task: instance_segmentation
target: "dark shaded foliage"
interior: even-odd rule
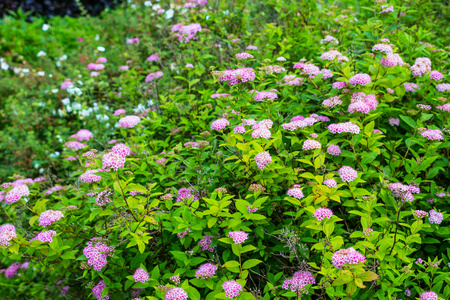
[[[75,0],[2,0],[0,3],[0,17],[2,17],[10,11],[16,11],[21,9],[25,12],[30,12],[29,21],[33,15],[40,15],[45,17],[62,16],[68,15],[74,17],[82,15],[82,7],[81,9]],[[91,15],[98,15],[107,7],[113,8],[119,4],[122,0],[80,0],[81,3],[86,11]]]

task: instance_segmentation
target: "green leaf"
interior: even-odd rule
[[[411,127],[414,128],[418,127],[417,126],[416,122],[411,118],[406,116],[400,115],[399,117],[406,123]]]
[[[256,259],[251,259],[246,261],[245,261],[242,267],[244,269],[249,269],[257,265],[263,261]]]
[[[371,271],[367,271],[362,274],[358,275],[357,277],[363,281],[366,282],[374,281],[374,280],[378,279],[379,276],[375,273]]]

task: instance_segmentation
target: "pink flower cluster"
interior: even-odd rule
[[[10,246],[10,241],[16,238],[17,236],[15,228],[15,226],[10,224],[5,224],[0,226],[0,245],[2,248],[6,248]]]
[[[54,192],[62,189],[63,187],[61,185],[57,185],[53,187],[46,190],[43,194],[46,195],[50,195]]]
[[[404,185],[401,183],[392,183],[389,187],[391,191],[393,197],[398,198],[399,198],[403,201],[407,201],[412,202],[414,199],[413,193],[414,194],[420,193],[420,189],[416,186],[412,185]]]
[[[315,284],[315,279],[313,275],[313,274],[308,271],[299,271],[295,272],[292,278],[284,281],[282,287],[284,289],[289,289],[293,292],[297,293],[298,294],[307,294],[308,292],[305,288],[306,285],[311,284]]]
[[[103,163],[102,168],[107,171],[111,168],[112,169],[117,171],[120,168],[124,168],[125,160],[126,160],[125,156],[112,152],[110,152],[104,155],[103,154],[102,163]]]
[[[135,282],[139,282],[144,283],[148,281],[149,279],[149,275],[146,270],[145,270],[142,268],[138,268],[135,272],[133,276],[133,280],[134,278]]]
[[[322,38],[320,42],[321,44],[326,43],[330,43],[334,45],[338,45],[339,43],[339,41],[335,38],[333,36],[327,35],[323,40]]]
[[[223,118],[222,118],[215,121],[211,124],[211,129],[220,131],[221,130],[225,129],[230,123],[227,119]]]
[[[159,56],[155,53],[155,54],[150,55],[147,59],[147,61],[151,62],[155,62],[160,60]]]
[[[240,244],[244,242],[248,239],[248,235],[246,232],[242,231],[232,231],[228,233],[228,237],[233,239],[233,242],[236,244]]]
[[[301,189],[300,190],[301,185],[297,184],[294,184],[292,188],[287,191],[287,195],[291,197],[293,197],[299,200],[304,198],[304,195]]]
[[[86,129],[81,129],[75,134],[70,136],[70,138],[73,138],[78,140],[79,141],[88,141],[93,138],[93,133],[90,131]]]
[[[93,174],[94,173],[104,171],[100,169],[95,169],[93,170],[89,170],[84,173],[81,175],[80,176],[80,180],[83,184],[83,182],[91,183],[100,181],[102,178],[101,176]]]
[[[429,215],[429,222],[432,224],[438,224],[438,225],[442,223],[443,219],[443,214],[435,211],[436,210],[430,210]]]
[[[241,60],[250,59],[248,58],[253,59],[254,57],[254,56],[245,52],[241,52],[243,53],[239,53],[235,55],[235,58]]]
[[[145,82],[150,82],[154,80],[155,79],[157,79],[163,77],[163,75],[164,75],[162,71],[156,71],[156,72],[148,74],[145,79]]]
[[[218,72],[219,76],[218,81],[223,82],[228,81],[228,85],[230,86],[239,84],[254,80],[256,76],[255,77],[255,73],[254,69],[250,68],[243,68],[239,69],[229,70],[224,71],[220,71]]]
[[[202,238],[198,243],[202,249],[204,251],[208,251],[213,252],[217,245],[211,246],[212,240],[212,236],[206,235],[207,236],[203,236],[203,240]]]
[[[39,226],[43,226],[44,227],[49,226],[53,223],[58,221],[64,217],[64,216],[61,211],[55,210],[47,210],[43,212],[42,212],[39,217]]]
[[[349,60],[347,56],[342,55],[339,51],[333,50],[329,50],[331,51],[325,52],[321,55],[321,59],[324,60],[332,61],[336,59],[337,57],[338,62],[347,61]]]
[[[441,106],[437,106],[436,109],[448,112],[450,112],[450,102],[449,104],[445,104]]]
[[[337,182],[333,179],[327,179],[323,181],[323,184],[330,188],[334,187],[335,189],[337,186]]]
[[[115,116],[119,116],[125,114],[126,114],[126,110],[124,109],[118,109],[116,110],[115,110],[114,114]]]
[[[234,133],[245,133],[246,130],[244,126],[243,125],[239,125],[237,126],[233,129]]]
[[[305,151],[307,151],[315,149],[321,149],[321,145],[319,141],[314,141],[316,140],[307,139],[309,140],[304,141],[302,148]]]
[[[446,83],[441,83],[443,84],[438,84],[436,87],[437,90],[441,92],[447,91],[450,90],[450,84]]]
[[[338,81],[337,81],[333,83],[332,86],[333,89],[341,89],[348,86],[346,82]]]
[[[362,73],[360,73],[355,75],[349,79],[349,83],[353,85],[365,85],[371,82],[371,80],[370,75]]]
[[[62,90],[73,87],[74,85],[71,79],[67,78],[69,79],[65,79],[65,81],[60,85],[62,86],[60,86]]]
[[[118,123],[120,127],[125,128],[131,128],[135,126],[141,121],[140,117],[136,116],[128,116],[121,118]]]
[[[109,198],[112,194],[113,193],[109,190],[105,190],[103,191],[102,191],[97,194],[96,201],[97,205],[102,206],[108,203],[110,203],[113,201]]]
[[[341,154],[341,150],[340,150],[339,146],[335,145],[331,145],[327,148],[327,152],[328,154],[336,156]]]
[[[428,217],[429,215],[429,213],[425,211],[421,210],[415,210],[413,213],[414,216],[420,219],[425,218],[423,217]]]
[[[37,240],[43,242],[52,242],[53,237],[55,237],[57,233],[55,232],[57,231],[49,230],[47,231],[46,231],[39,233],[33,238],[29,241],[32,242],[33,240]]]
[[[304,79],[295,75],[285,75],[282,79],[282,81],[285,83],[281,85],[300,86],[304,84]],[[279,83],[277,84],[282,84],[280,83]]]
[[[348,166],[342,166],[338,171],[338,173],[342,181],[347,182],[351,182],[356,179],[357,175],[357,171],[352,168]]]
[[[15,262],[5,270],[5,277],[8,278],[13,278],[19,269],[20,269],[21,265],[20,263],[16,262]]]
[[[206,264],[201,265],[197,271],[196,270],[195,277],[198,278],[205,279],[210,278],[215,275],[216,269],[217,271],[217,266],[214,265],[210,263],[206,263]]]
[[[332,108],[338,105],[341,105],[342,103],[342,98],[338,96],[334,96],[324,100],[322,103],[323,106],[326,107]]]
[[[382,57],[381,62],[381,64],[385,67],[393,67],[398,65],[401,66],[405,65],[404,61],[403,60],[398,54],[394,53],[388,53],[387,52],[386,57]]]
[[[438,296],[435,292],[429,291],[422,293],[420,297],[420,300],[438,300]]]
[[[410,68],[413,75],[421,77],[422,76],[426,73],[432,72],[431,71],[431,61],[430,59],[426,57],[421,57],[423,58],[418,58],[415,60],[415,64]]]
[[[402,84],[404,85],[406,91],[415,93],[417,88],[417,90],[420,89],[419,85],[418,85],[414,83],[406,83]]]
[[[164,299],[167,300],[184,300],[188,299],[188,295],[183,289],[178,287],[173,287],[175,288],[171,288],[166,294]]]
[[[272,163],[272,159],[269,153],[265,151],[264,152],[258,153],[254,158],[258,168],[261,170],[263,170],[268,164]]]
[[[376,95],[369,94],[371,95],[366,95],[365,93],[361,92],[357,92],[352,95],[351,99],[351,103],[348,108],[349,113],[353,113],[358,112],[366,114],[376,109],[378,105],[378,102],[375,96]]]
[[[225,292],[225,296],[231,299],[238,297],[243,290],[242,286],[236,281],[232,280],[234,281],[228,281],[224,282],[222,286]]]
[[[268,92],[262,91],[264,92],[259,92],[254,96],[254,100],[257,101],[272,100],[279,98],[278,97],[278,95],[276,93],[272,92]]]
[[[444,139],[444,137],[442,131],[438,129],[429,129],[421,133],[421,136],[427,138],[427,140],[432,141],[439,141]]]
[[[171,31],[174,32],[179,32],[175,34],[173,35],[178,38],[178,41],[184,43],[188,43],[188,42],[196,37],[196,33],[202,31],[201,25],[198,23],[194,23],[184,26],[180,25],[182,24],[177,24],[172,27]]]
[[[387,44],[377,44],[373,46],[372,49],[373,52],[383,52],[387,54],[392,53],[393,53],[393,49],[392,49],[391,45]]]
[[[109,300],[109,295],[107,295],[104,297],[102,297],[102,292],[106,285],[103,280],[100,280],[97,285],[92,288],[92,293],[96,299],[97,300]]]
[[[394,11],[394,7],[393,6],[383,5],[381,6],[382,10],[381,9],[380,14],[387,14]]]
[[[15,186],[9,191],[6,194],[4,198],[5,199],[5,203],[10,204],[14,203],[18,201],[23,197],[25,197],[29,196],[29,188],[24,183],[23,185],[19,185]]]
[[[82,149],[86,147],[87,147],[87,145],[83,143],[81,143],[77,141],[71,141],[65,144],[66,147],[75,151]]]
[[[338,251],[333,254],[332,259],[333,264],[336,268],[340,269],[342,268],[344,264],[348,264],[353,265],[357,264],[366,260],[366,258],[361,254],[353,248],[352,247],[347,249],[342,249]]]
[[[226,98],[230,96],[230,94],[224,93],[215,93],[211,95],[211,98],[215,99],[216,98],[220,98],[222,97]]]
[[[302,75],[307,75],[311,78],[313,78],[320,73],[320,68],[312,64],[306,64],[302,62],[300,62],[296,64],[293,67],[300,70]]]
[[[87,246],[83,249],[83,253],[88,259],[87,263],[89,266],[93,266],[94,270],[99,271],[107,264],[107,256],[112,257],[115,251],[113,247],[108,246],[101,241],[101,238],[92,238],[87,244]]]
[[[428,111],[432,109],[433,108],[429,105],[423,104],[417,104],[416,107],[422,110],[426,110]]]
[[[312,216],[316,218],[317,218],[318,221],[321,221],[325,219],[326,218],[330,219],[333,215],[333,213],[331,209],[325,208],[317,208]]]
[[[444,77],[444,75],[438,71],[435,70],[430,73],[430,78],[433,80],[438,81],[443,79]]]
[[[348,122],[344,123],[331,124],[328,126],[328,130],[332,133],[334,134],[339,133],[352,133],[357,134],[361,131],[360,130],[359,126],[350,122]]]
[[[88,69],[98,71],[102,70],[106,67],[104,65],[100,63],[98,64],[93,63],[89,63],[87,66]]]
[[[307,126],[311,126],[318,121],[319,121],[319,118],[310,117],[306,118],[305,118],[301,116],[297,116],[299,117],[294,117],[292,118],[290,123],[288,123],[282,124],[283,129],[291,131],[293,131],[297,129],[307,127]]]
[[[184,202],[193,197],[192,201],[196,201],[199,200],[199,196],[196,194],[195,194],[193,189],[187,188],[180,188],[177,195],[176,202]]]

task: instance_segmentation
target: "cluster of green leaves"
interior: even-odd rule
[[[2,21],[1,55],[13,68],[30,68],[30,73],[19,75],[10,70],[0,80],[1,94],[6,100],[0,104],[1,125],[2,165],[7,165],[0,178],[15,173],[36,177],[42,167],[48,181],[30,186],[30,196],[11,205],[2,206],[2,224],[15,224],[18,236],[0,255],[5,268],[15,262],[30,261],[30,268],[14,279],[0,279],[5,295],[55,298],[66,284],[72,297],[91,298],[91,287],[104,279],[110,299],[132,298],[133,288],[144,288],[140,298],[164,299],[165,288],[175,286],[170,278],[178,274],[189,299],[226,299],[221,283],[236,279],[245,289],[238,299],[282,299],[300,297],[297,293],[282,288],[282,283],[298,270],[309,270],[317,283],[307,287],[306,299],[406,299],[405,290],[410,289],[413,297],[431,289],[445,299],[449,297],[450,232],[446,225],[448,197],[437,198],[436,193],[450,193],[448,133],[443,141],[431,142],[422,137],[419,128],[449,130],[449,114],[434,108],[448,101],[427,75],[414,78],[407,66],[386,68],[380,64],[382,54],[370,55],[373,45],[388,37],[404,61],[412,65],[417,57],[430,57],[434,69],[444,72],[448,65],[448,27],[444,25],[448,8],[439,1],[422,1],[419,9],[401,1],[392,1],[395,13],[385,16],[379,14],[380,6],[368,1],[343,1],[336,7],[325,1],[270,1],[213,1],[204,13],[196,9],[182,14],[179,6],[171,20],[144,5],[144,0],[104,14],[100,18],[52,19],[48,32],[42,32],[42,19],[30,24],[10,16]],[[375,95],[380,105],[367,115],[346,113],[351,95],[330,87],[333,81],[346,81],[357,73],[368,73],[373,81],[364,87],[351,87],[351,92],[359,91]],[[102,180],[96,184],[81,183],[78,177],[87,170],[102,168],[102,156],[112,138],[123,142],[135,152],[118,171],[98,172]],[[326,121],[301,129],[289,132],[281,127],[294,116],[325,115],[334,123],[351,121],[361,128],[360,134],[330,134]],[[104,237],[116,251],[101,272],[85,267],[84,246],[92,237]],[[62,144],[82,127],[93,131],[95,139],[88,142],[90,148],[100,150],[94,160],[80,156],[87,149],[76,152],[66,150]],[[242,67],[254,67],[256,80],[231,87],[211,76],[210,71]],[[61,210],[65,217],[49,227],[58,233],[51,243],[27,242],[43,229],[37,223],[40,214],[48,209]],[[241,135],[232,131],[244,119],[273,120],[270,139],[252,139],[250,130]],[[332,264],[333,253],[351,246],[367,257],[367,262],[337,270]],[[140,105],[152,108],[135,128],[121,129],[114,126],[120,118],[112,113],[122,107],[130,114]],[[203,27],[197,39],[184,44],[171,37],[171,25],[197,23]],[[331,79],[305,77],[291,66],[303,58],[334,73]],[[388,186],[394,181],[421,187],[413,202],[403,202],[393,196]],[[340,40],[334,48],[350,58],[348,62],[323,62],[319,56],[333,47],[319,42],[329,34]],[[444,221],[440,226],[412,216],[414,209],[444,211]],[[86,65],[101,55],[109,59],[98,77],[90,78]],[[199,266],[207,261],[219,267],[214,277],[202,280],[194,276]],[[277,88],[278,99],[256,103],[250,90],[266,91]],[[51,92],[69,77],[84,93],[72,96],[65,91]],[[358,170],[358,177],[350,183],[341,182],[337,170],[344,165]],[[253,157],[264,150],[270,153],[273,162],[259,171]],[[302,143],[316,133],[323,148],[312,151],[302,151]],[[110,189],[112,203],[99,207],[92,193]],[[180,188],[191,188],[200,200],[174,201]],[[226,234],[240,230],[248,232],[249,240],[237,246]],[[335,216],[320,222],[311,215],[320,207],[330,208]],[[147,270],[151,279],[145,283],[135,283],[131,275],[140,267]],[[210,130],[211,122],[225,115],[231,124],[223,131]],[[303,86],[279,85],[286,74],[303,77]],[[342,96],[343,104],[330,110],[322,106],[322,101],[332,96]],[[285,192],[295,184],[302,184],[303,200],[287,196]],[[198,243],[205,236],[211,236],[213,251],[203,251]],[[281,64],[287,71],[269,74],[259,68]],[[407,92],[402,84],[410,81],[422,85],[416,93]],[[146,84],[146,74],[161,70],[164,77]],[[331,144],[340,146],[342,154],[333,158],[325,149]],[[203,140],[210,144],[198,149],[183,146],[186,142]],[[233,55],[246,51],[256,58],[238,62]],[[65,187],[49,196],[43,191],[59,183]],[[338,182],[336,189],[325,186],[324,180],[332,178]],[[58,67],[53,59],[66,54],[69,58]],[[160,62],[146,62],[151,53],[159,54]],[[139,36],[140,44],[126,45],[125,40]],[[388,118],[400,118],[399,127],[390,126]],[[431,111],[418,110],[417,104],[432,105]],[[130,71],[119,72],[118,68],[129,61]],[[230,97],[211,98],[213,93],[228,93]],[[79,156],[78,161],[65,161],[69,155]],[[47,52],[47,57],[35,57],[40,50]],[[66,109],[79,102],[81,110]],[[258,50],[244,50],[249,44],[257,46]],[[95,108],[88,116],[80,112]],[[96,51],[98,45],[106,48],[105,52]],[[161,1],[162,8],[169,8],[169,3]],[[45,71],[47,76],[38,76],[37,71]],[[275,61],[281,55],[289,61]],[[421,257],[427,265],[415,263]],[[190,62],[195,68],[184,68]],[[68,97],[71,105],[62,103]],[[248,207],[259,209],[250,213]]]

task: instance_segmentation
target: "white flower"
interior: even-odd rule
[[[66,106],[66,110],[68,113],[72,112],[72,108],[68,105]]]
[[[60,90],[56,88],[54,89],[52,89],[51,92],[55,94],[56,93]]]
[[[23,68],[22,71],[22,73],[26,73],[30,72],[30,70],[26,68]]]
[[[44,173],[44,169],[42,168],[40,168],[39,171],[39,173],[42,173],[40,174]]]
[[[69,98],[65,98],[61,100],[64,105],[66,105],[70,104],[70,99]]]
[[[100,40],[100,37],[98,33],[95,37],[96,42],[97,41]]]
[[[105,50],[105,48],[101,46],[97,47],[97,50],[101,52],[104,52]]]
[[[155,103],[151,100],[148,100],[147,103],[148,106],[153,106],[154,104]]]
[[[226,10],[222,12],[224,15],[228,15],[229,14],[229,10]]]
[[[210,18],[210,16],[208,15],[204,17],[206,18],[204,19],[209,20]]]
[[[1,60],[0,67],[0,68],[4,70],[8,70],[9,68],[9,66],[6,62],[2,61]]]
[[[50,27],[51,26],[47,24],[43,24],[42,29],[43,31],[47,31]]]
[[[47,75],[51,78],[54,76],[51,74]]]
[[[75,110],[81,110],[81,103],[74,102],[72,105],[72,109]]]
[[[45,107],[46,105],[46,103],[41,101],[41,102],[38,103],[38,106],[41,107]]]
[[[59,61],[57,61],[56,64],[57,67],[61,67],[61,62]]]
[[[130,8],[135,9],[136,9],[136,4],[132,4],[131,3]]]
[[[42,51],[40,51],[37,53],[37,57],[46,56],[46,53],[45,52],[41,50]]]
[[[145,106],[144,106],[141,104],[139,104],[137,108],[133,109],[133,110],[135,113],[142,112],[145,110]]]
[[[169,9],[165,12],[166,16],[166,19],[170,19],[172,18],[174,14],[174,10],[173,9]]]
[[[67,60],[67,55],[64,55],[59,58],[60,61],[64,61]]]
[[[81,96],[83,92],[82,92],[80,88],[76,87],[69,87],[71,88],[67,88],[66,91],[70,94],[74,94],[78,96]]]
[[[58,115],[61,117],[63,117],[63,111],[60,109],[58,109]]]
[[[155,11],[160,9],[162,7],[158,4],[157,4],[152,7],[153,11],[154,9]]]
[[[37,74],[39,76],[45,76],[45,71],[38,71]]]
[[[144,4],[144,6],[149,7],[151,7],[153,5],[151,1],[145,1]]]
[[[91,114],[90,113],[88,110],[84,109],[81,111],[81,115],[85,117],[87,117]]]

